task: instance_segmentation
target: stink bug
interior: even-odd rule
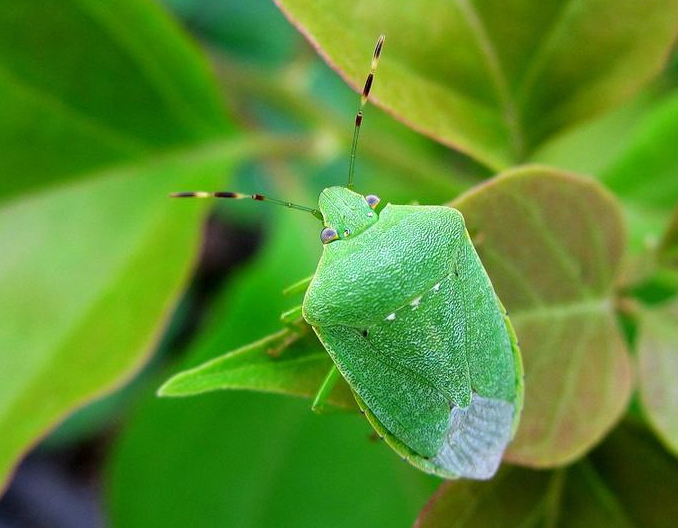
[[[355,121],[347,187],[328,187],[320,195],[317,209],[260,196],[229,192],[175,192],[174,197],[249,198],[278,204],[312,213],[324,223],[320,237],[324,250],[314,275],[291,288],[306,291],[302,307],[289,311],[286,318],[310,325],[335,364],[315,396],[314,409],[320,410],[341,375],[348,383],[360,408],[378,434],[405,459],[422,470],[447,478],[461,477],[487,479],[495,473],[503,453],[519,422],[523,395],[521,358],[515,333],[474,248],[460,212],[447,206],[389,205],[378,211],[379,198],[373,195],[364,196],[353,191],[354,161],[364,106],[367,101],[384,40],[382,35],[377,43]]]

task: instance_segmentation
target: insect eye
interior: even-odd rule
[[[376,195],[367,195],[365,198],[369,206],[373,209],[375,209],[379,203],[380,202],[380,198]]]
[[[320,237],[322,244],[326,244],[338,239],[339,236],[336,230],[330,227],[325,227],[321,232]]]

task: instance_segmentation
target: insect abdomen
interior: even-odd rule
[[[432,259],[444,256],[444,267],[437,261],[428,267],[436,271],[427,275],[419,273],[425,264],[418,257],[423,254],[413,242],[410,246],[410,259],[389,260],[394,275],[413,275],[419,289],[410,289],[406,298],[398,288],[398,295],[383,294],[391,302],[371,305],[362,297],[362,316],[347,309],[337,321],[313,326],[334,361],[357,395],[373,424],[401,454],[423,469],[449,477],[489,478],[496,470],[504,450],[512,435],[519,410],[518,377],[512,344],[504,316],[489,279],[461,222],[452,222],[437,232],[422,224],[418,235],[424,244],[437,249],[428,253]],[[348,243],[335,255],[359,265],[359,254],[351,254]],[[362,292],[361,271],[345,282]],[[329,280],[328,270],[337,270],[330,259],[322,270],[321,279]],[[338,298],[337,304],[347,306],[351,296],[345,295]],[[400,218],[399,228],[408,227],[410,218]]]

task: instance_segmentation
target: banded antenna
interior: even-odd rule
[[[363,117],[363,108],[367,102],[374,78],[385,39],[385,35],[381,34],[377,42],[373,54],[370,70],[364,85],[360,100],[360,105],[355,118],[355,124],[350,157],[348,179],[347,187],[352,190],[355,168],[355,161],[358,139]]]
[[[309,212],[319,219],[324,220],[319,210],[290,202],[267,197],[260,194],[247,194],[228,191],[207,192],[205,191],[189,191],[187,192],[179,192],[171,193],[169,197],[178,198],[214,198],[237,199],[251,199],[257,201],[268,202],[293,209]]]
[[[174,198],[214,198],[237,199],[251,199],[257,201],[267,202],[302,211],[309,212],[322,221],[323,217],[320,211],[317,209],[300,205],[290,202],[271,198],[258,194],[249,194],[227,191],[208,192],[204,191],[171,192],[170,196]],[[350,190],[353,186],[353,178],[355,167],[355,161],[358,138],[363,116],[362,110],[367,102],[383,45],[386,36],[381,35],[378,40],[373,54],[370,71],[368,75],[361,95],[359,108],[355,120],[355,125],[350,158],[348,183],[347,186]]]

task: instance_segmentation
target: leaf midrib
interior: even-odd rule
[[[613,302],[611,292],[609,296],[589,297],[579,300],[557,303],[543,304],[524,309],[513,309],[510,314],[510,318],[512,322],[518,324],[543,319],[552,321],[555,319],[560,319],[589,314],[591,315],[596,314],[613,313]]]
[[[562,424],[562,420],[569,408],[578,387],[576,382],[581,364],[585,357],[588,341],[595,328],[594,321],[587,319],[585,326],[580,332],[575,346],[571,352],[571,358],[563,375],[565,380],[563,384],[564,389],[560,396],[558,403],[552,413],[549,421],[550,425],[541,439],[533,445],[533,449],[537,451],[544,446],[552,446]]]
[[[503,110],[502,118],[506,126],[511,143],[513,158],[519,161],[525,157],[525,149],[524,132],[516,102],[511,92],[507,77],[501,63],[495,46],[487,33],[480,17],[473,4],[468,0],[459,0],[455,3],[476,40],[486,63],[486,68],[494,86],[498,99]]]
[[[549,57],[553,52],[554,46],[560,38],[564,23],[572,16],[575,7],[580,0],[565,0],[562,4],[556,20],[554,22],[544,34],[541,40],[537,46],[538,51],[532,58],[522,77],[517,91],[519,100],[525,102],[530,94],[536,79],[543,69],[546,64]]]
[[[273,363],[258,363],[242,364],[236,367],[229,368],[226,364],[223,369],[219,371],[206,373],[200,371],[203,367],[198,367],[190,371],[180,373],[162,388],[163,396],[176,396],[197,394],[217,390],[233,388],[232,383],[218,386],[212,385],[209,387],[201,387],[197,389],[191,389],[190,384],[191,380],[200,379],[200,384],[222,380],[223,376],[238,375],[255,372],[263,368],[275,368],[283,370],[318,361],[324,361],[329,359],[325,352],[319,352],[288,360],[284,360]],[[278,392],[286,394],[295,394],[295,392],[271,389],[271,392]],[[189,388],[182,388],[182,384],[187,384]],[[172,387],[176,385],[179,387]]]

